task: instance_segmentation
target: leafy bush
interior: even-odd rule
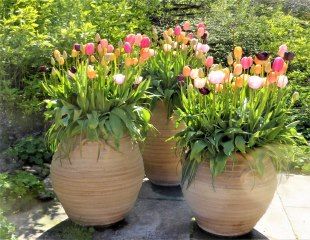
[[[37,177],[30,173],[22,171],[19,171],[13,174],[3,173],[0,174],[0,203],[1,209],[5,212],[17,210],[21,207],[21,205],[28,200],[30,200],[37,196],[41,193],[45,191],[44,185]]]
[[[35,164],[37,165],[41,165],[44,163],[50,163],[52,156],[52,154],[48,148],[45,142],[45,139],[41,136],[29,136],[20,140],[13,146],[9,148],[6,152],[7,155],[21,160],[27,165],[31,165]]]
[[[7,240],[13,240],[17,239],[15,235],[14,236],[15,230],[15,226],[11,223],[8,220],[3,214],[3,213],[0,209],[0,239]]]

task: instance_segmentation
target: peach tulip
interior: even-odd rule
[[[194,87],[198,88],[199,89],[204,87],[207,81],[207,79],[205,78],[200,78],[198,77],[194,79]]]
[[[235,64],[234,69],[234,73],[233,71],[234,75],[240,75],[242,72],[242,65],[240,64]]]
[[[271,83],[275,83],[276,82],[278,77],[276,73],[274,72],[270,72],[267,77],[268,82]]]
[[[190,73],[190,77],[193,79],[198,78],[199,70],[200,69],[192,69]]]
[[[103,48],[107,48],[109,43],[108,44],[108,40],[106,39],[102,39],[100,40],[100,44]]]
[[[183,69],[182,73],[184,77],[189,77],[191,72],[191,68],[188,66],[184,66]]]
[[[257,76],[258,75],[262,72],[262,65],[258,64],[254,66],[254,72]]]
[[[237,77],[235,82],[235,86],[239,88],[243,87],[243,85],[244,81],[242,77]]]
[[[89,79],[93,79],[97,77],[97,73],[94,69],[94,67],[89,65],[87,69],[87,76]]]
[[[197,30],[197,35],[198,37],[202,37],[204,35],[205,31],[205,29],[203,27],[199,27]]]
[[[190,27],[190,22],[189,21],[185,21],[183,25],[183,30],[186,31],[190,30],[191,26]]]

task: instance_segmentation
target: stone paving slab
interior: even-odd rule
[[[93,239],[98,240],[181,240],[225,239],[205,232],[199,228],[192,217],[190,210],[183,198],[180,187],[159,187],[150,183],[149,181],[145,181],[140,192],[136,205],[125,220],[107,228],[96,228],[93,234]],[[292,176],[286,180],[282,178],[274,198],[268,210],[252,231],[249,234],[233,239],[310,239],[310,210],[309,206],[310,198],[309,194],[310,176]],[[40,235],[38,239],[45,240],[58,240],[71,239],[67,232],[65,237],[61,237],[64,232],[74,225],[70,220],[65,220],[67,217],[58,202],[49,202],[35,208],[27,212],[18,214],[13,220],[19,227],[19,239],[36,239]]]

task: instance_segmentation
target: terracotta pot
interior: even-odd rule
[[[251,231],[258,221],[264,214],[273,198],[277,185],[277,178],[275,168],[270,160],[264,160],[265,170],[264,175],[261,177],[254,173],[249,166],[250,156],[246,161],[241,155],[237,155],[238,161],[233,167],[232,159],[228,159],[226,171],[215,178],[212,187],[212,179],[208,162],[202,163],[198,168],[196,176],[191,185],[187,188],[183,186],[183,193],[186,200],[193,212],[197,223],[200,227],[206,231],[217,235],[226,236],[237,236],[245,234]]]
[[[176,153],[174,141],[165,141],[169,138],[181,130],[182,128],[180,125],[177,130],[175,127],[175,121],[173,118],[167,119],[167,108],[162,101],[159,100],[152,113],[151,122],[159,132],[149,131],[146,141],[142,147],[142,152],[144,163],[146,175],[152,183],[159,185],[166,186],[175,186],[180,184],[181,170],[180,159]]]
[[[51,179],[54,190],[58,198],[70,219],[77,223],[85,226],[108,225],[122,220],[134,205],[141,187],[144,175],[143,162],[138,146],[132,143],[130,137],[121,138],[119,152],[104,142],[100,147],[100,155],[98,160],[98,143],[94,142],[83,142],[82,149],[79,143],[70,154],[70,158],[59,160],[57,152],[55,155],[51,165]]]

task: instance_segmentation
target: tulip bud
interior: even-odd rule
[[[234,69],[234,75],[240,75],[242,72],[242,65],[240,64],[235,64]]]
[[[107,48],[107,52],[110,53],[112,53],[114,50],[114,46],[112,44],[108,44]]]
[[[188,77],[190,76],[191,68],[188,66],[184,66],[183,69],[183,76]]]
[[[59,65],[63,65],[64,63],[65,62],[63,57],[61,57],[63,56],[59,57],[57,61],[58,61]]]
[[[296,103],[295,102],[299,100],[299,92],[294,92],[292,96],[292,104]]]
[[[180,85],[184,85],[185,83],[185,78],[181,73],[177,78],[178,82]]]
[[[187,89],[189,91],[191,91],[193,88],[194,87],[192,83],[189,83]]]
[[[237,45],[234,49],[234,57],[237,59],[241,59],[242,55],[242,48],[238,46]]]
[[[172,46],[169,44],[164,44],[163,47],[164,52],[168,52],[171,51]]]
[[[51,73],[52,77],[53,76],[57,75],[58,71],[59,70],[56,70],[53,66]]]
[[[108,40],[106,39],[102,39],[100,40],[100,44],[103,48],[107,48],[108,46]]]
[[[91,55],[90,57],[90,61],[93,63],[97,61],[94,55]]]
[[[98,43],[99,43],[99,42],[101,39],[100,35],[98,34],[100,33],[96,33],[95,38],[95,42]]]
[[[55,60],[52,56],[51,59],[51,65],[55,66],[53,65],[55,65]]]
[[[68,56],[67,52],[64,50],[63,52],[63,56],[64,60],[66,60]]]
[[[125,75],[121,74],[115,74],[117,75],[113,75],[115,76],[113,77],[116,84],[120,85],[124,83],[125,79]]]
[[[262,66],[259,64],[258,64],[254,66],[254,72],[257,76],[258,75],[262,72]]]
[[[70,70],[73,74],[77,72],[77,70],[75,66],[72,66],[70,69]]]
[[[232,65],[233,63],[233,58],[231,52],[227,57],[227,61],[228,65]]]
[[[205,78],[200,78],[198,77],[194,79],[194,84],[195,88],[198,88],[199,89],[204,87],[207,81],[207,79]]]
[[[279,72],[283,67],[284,63],[284,60],[280,57],[276,57],[273,62],[272,67],[273,71]]]
[[[72,49],[71,56],[74,58],[78,56],[78,51],[77,51],[74,49]]]

